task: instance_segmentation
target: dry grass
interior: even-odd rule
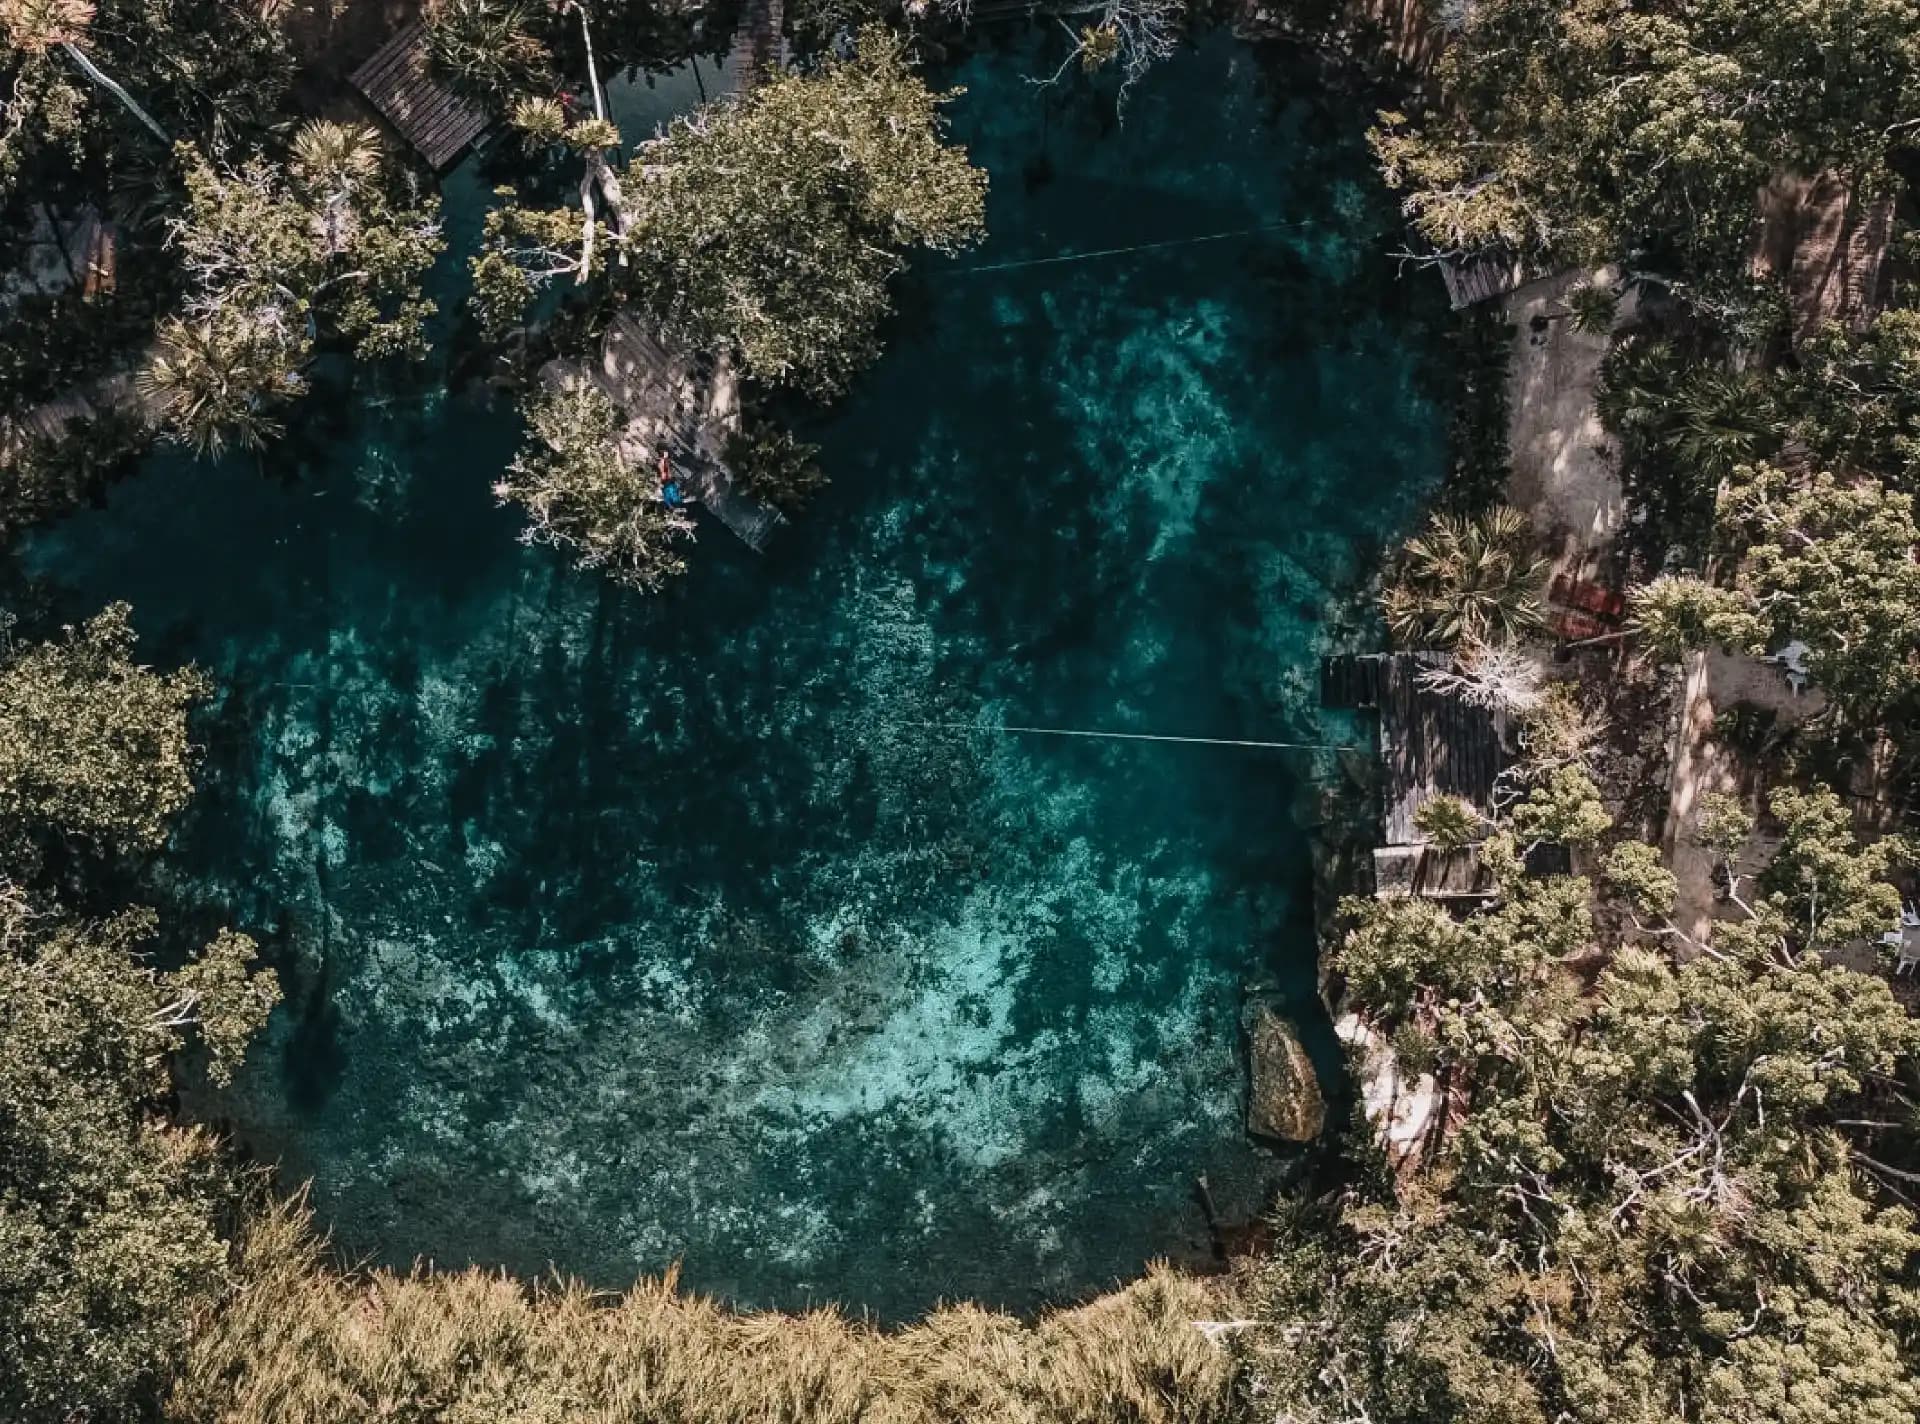
[[[169,1402],[169,1418],[208,1424],[679,1424],[1212,1424],[1229,1416],[1232,1371],[1227,1353],[1195,1327],[1224,1309],[1216,1286],[1160,1267],[1122,1291],[1028,1324],[969,1304],[942,1308],[911,1328],[887,1333],[829,1309],[800,1314],[740,1314],[679,1290],[673,1276],[644,1280],[617,1299],[562,1281],[535,1290],[483,1272],[343,1275],[330,1268],[301,1204],[271,1208],[253,1220],[241,1247],[237,1290],[203,1325]]]

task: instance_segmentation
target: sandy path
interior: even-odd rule
[[[1610,337],[1577,331],[1566,315],[1565,294],[1589,274],[1576,270],[1524,285],[1507,298],[1505,312],[1515,331],[1509,370],[1510,502],[1532,514],[1558,573],[1585,574],[1600,562],[1625,519],[1626,504],[1617,465],[1617,447],[1602,425],[1593,396]],[[1615,326],[1630,318],[1637,297],[1630,291],[1620,302]],[[1614,275],[1604,268],[1595,278],[1608,280]]]

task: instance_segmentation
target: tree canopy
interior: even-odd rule
[[[1920,1231],[1876,1139],[1909,1140],[1920,1120],[1911,1091],[1920,1031],[1880,978],[1827,963],[1816,951],[1889,920],[1884,851],[1859,852],[1835,797],[1824,794],[1775,801],[1788,827],[1765,904],[1682,957],[1633,941],[1616,945],[1588,988],[1596,934],[1584,878],[1525,879],[1515,860],[1494,858],[1503,894],[1494,906],[1460,921],[1419,900],[1351,905],[1354,928],[1335,956],[1353,1007],[1389,1034],[1409,1073],[1433,1073],[1444,1109],[1413,1175],[1363,1177],[1328,1205],[1290,1208],[1274,1255],[1254,1269],[1259,1325],[1242,1343],[1252,1397],[1300,1421],[1410,1423],[1811,1419],[1893,1424],[1918,1410]],[[1609,860],[1646,914],[1671,895],[1644,854],[1616,854]]]
[[[1734,560],[1731,587],[1715,587],[1696,577],[1662,576],[1635,593],[1636,622],[1655,650],[1665,653],[1714,644],[1756,651],[1793,642],[1805,644],[1807,670],[1817,682],[1857,715],[1869,715],[1914,691],[1920,682],[1920,568],[1914,557],[1920,540],[1911,497],[1864,475],[1843,478],[1827,472],[1801,473],[1766,464],[1739,467],[1722,486],[1716,521],[1718,539]]]
[[[142,387],[161,407],[174,436],[207,453],[217,454],[230,440],[257,448],[278,429],[274,408],[304,388],[301,370],[318,336],[344,341],[359,359],[424,355],[423,323],[436,307],[420,293],[420,279],[442,249],[436,199],[421,195],[384,163],[380,141],[370,129],[314,120],[295,133],[285,171],[256,155],[234,170],[222,168],[184,145],[179,152],[188,197],[184,213],[169,220],[170,234],[192,286],[181,314],[162,323],[158,351],[142,374]]]
[[[831,395],[878,354],[878,327],[889,309],[887,286],[914,247],[950,254],[979,239],[987,177],[944,139],[940,108],[952,96],[936,94],[911,70],[902,40],[882,28],[862,29],[852,58],[828,58],[811,72],[773,75],[734,101],[704,107],[641,146],[613,202],[582,215],[508,206],[491,221],[486,250],[475,261],[476,291],[496,329],[516,318],[540,283],[565,274],[581,280],[605,271],[618,291],[642,300],[673,336],[696,349],[729,351],[750,378]],[[596,121],[557,131],[549,107],[534,104],[515,111],[530,134],[557,132],[591,159],[617,139]]]
[[[210,691],[205,678],[191,670],[159,674],[132,662],[134,640],[127,605],[113,605],[58,641],[14,649],[0,659],[0,819],[9,829],[0,844],[18,875],[31,847],[51,837],[71,839],[103,853],[153,850],[161,844],[170,822],[190,798],[195,752],[188,738],[187,712]]]
[[[1886,183],[1891,154],[1920,135],[1911,122],[1920,109],[1920,16],[1911,0],[1711,0],[1623,4],[1614,0],[1480,0],[1449,9],[1454,32],[1438,63],[1444,102],[1416,120],[1388,112],[1372,136],[1389,182],[1404,191],[1407,211],[1424,237],[1441,252],[1471,251],[1498,244],[1563,260],[1596,263],[1628,257],[1698,273],[1732,273],[1745,257],[1759,188],[1779,171],[1841,170],[1869,188]]]
[[[826,391],[838,389],[876,353],[878,324],[887,311],[886,283],[903,268],[902,251],[917,247],[951,253],[976,241],[982,230],[986,177],[942,138],[939,110],[951,95],[935,95],[909,68],[902,43],[883,29],[862,30],[854,59],[829,61],[812,75],[774,77],[734,107],[675,123],[663,139],[643,146],[633,198],[633,268],[652,305],[697,347],[728,346],[753,377]]]
[[[634,468],[618,449],[619,414],[605,394],[589,384],[581,383],[536,395],[526,408],[529,430],[525,444],[493,491],[500,501],[520,504],[528,513],[525,542],[555,545],[567,551],[579,568],[603,570],[616,581],[649,592],[686,570],[681,550],[694,528],[686,509],[665,504],[652,471]]]
[[[134,665],[126,608],[115,605],[59,640],[10,650],[0,665],[0,937],[0,1416],[30,1424],[140,1417],[180,1355],[197,1315],[215,1303],[228,1278],[223,1219],[234,1201],[234,1184],[209,1134],[171,1124],[164,1110],[177,1054],[194,1045],[216,1082],[227,1079],[279,996],[271,975],[254,974],[255,943],[229,930],[164,972],[150,958],[159,922],[152,911],[133,908],[88,921],[61,904],[71,877],[43,885],[41,851],[57,841],[108,854],[154,850],[191,792],[186,712],[207,690],[194,671],[160,674]]]

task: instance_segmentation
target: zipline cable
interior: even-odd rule
[[[1188,246],[1313,225],[1317,219],[1306,219],[1274,223],[1191,237],[1177,238],[1094,251],[979,265],[957,269],[952,275],[969,275],[1083,261],[1125,255],[1137,252]]]
[[[940,722],[908,721],[895,724],[931,729],[1003,734],[1016,734],[1252,748],[1327,751],[1358,751],[1366,749],[1351,744],[1233,739],[1059,728],[1004,724],[983,724],[967,722]]]

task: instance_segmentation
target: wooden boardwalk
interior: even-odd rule
[[[1383,815],[1384,841],[1388,846],[1422,844],[1428,839],[1414,821],[1418,810],[1428,800],[1441,795],[1461,797],[1484,813],[1489,812],[1497,779],[1514,760],[1514,730],[1505,714],[1469,706],[1456,696],[1422,686],[1419,675],[1427,668],[1450,665],[1450,655],[1428,651],[1328,658],[1322,665],[1322,702],[1324,706],[1375,711],[1378,715],[1380,753],[1385,772]]]
[[[75,388],[36,406],[0,428],[0,447],[10,447],[12,440],[59,440],[66,436],[72,423],[88,424],[113,411],[131,414],[151,429],[159,424],[159,412],[140,397],[132,372],[121,371],[85,386]]]
[[[1509,294],[1529,280],[1528,268],[1520,257],[1503,249],[1493,249],[1459,259],[1445,258],[1439,264],[1452,309],[1457,310]]]
[[[350,82],[437,173],[444,170],[476,140],[491,122],[487,113],[445,87],[429,73],[426,33],[421,21],[405,26],[350,76]]]
[[[784,36],[784,0],[748,0],[735,33],[732,46],[721,66],[720,90],[727,94],[742,94],[762,80],[770,70],[785,68],[789,51]]]
[[[541,381],[553,389],[584,378],[602,390],[628,420],[620,440],[621,458],[639,478],[652,479],[664,453],[680,486],[757,553],[784,521],[779,513],[740,489],[725,461],[725,442],[740,427],[738,384],[727,361],[707,361],[666,344],[634,313],[621,313],[605,331],[596,359],[589,365],[563,360],[550,361],[540,372]]]

